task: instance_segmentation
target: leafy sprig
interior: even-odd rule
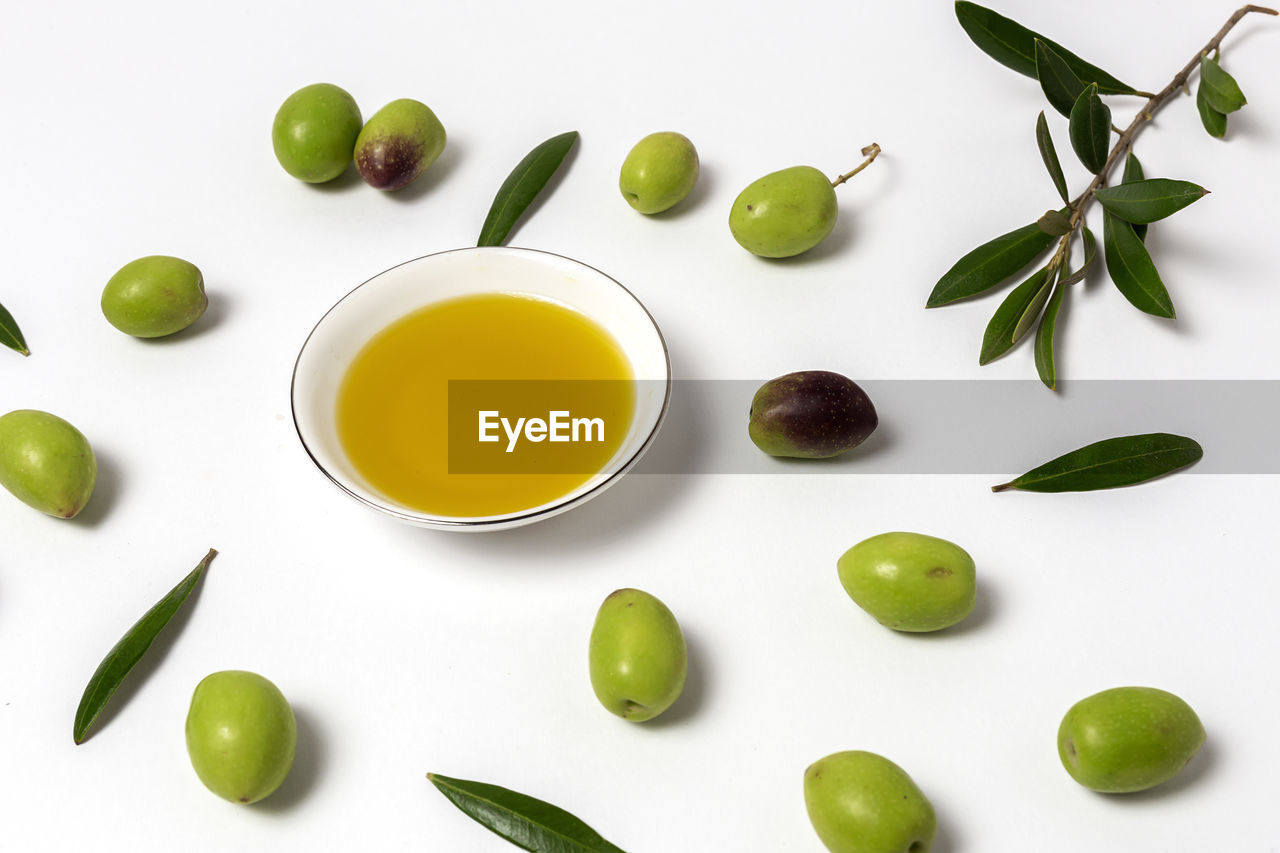
[[[1221,44],[1230,31],[1249,13],[1280,14],[1265,7],[1250,5],[1239,8],[1201,50],[1157,94],[1137,90],[1058,44],[993,11],[966,0],[954,4],[958,21],[975,44],[998,62],[1037,81],[1051,106],[1068,119],[1068,140],[1076,156],[1094,177],[1082,192],[1071,198],[1044,111],[1037,117],[1036,142],[1048,174],[1065,207],[1047,211],[1030,224],[998,237],[963,256],[937,282],[925,306],[931,309],[990,291],[1006,284],[1057,241],[1049,261],[1013,290],[997,309],[984,334],[979,360],[984,365],[1010,351],[1035,328],[1035,363],[1042,383],[1054,390],[1058,382],[1053,340],[1059,312],[1070,285],[1084,279],[1096,255],[1097,241],[1084,216],[1095,199],[1103,209],[1103,253],[1107,272],[1122,294],[1138,309],[1161,318],[1175,318],[1174,304],[1145,245],[1147,225],[1171,215],[1204,196],[1209,191],[1189,181],[1146,177],[1132,150],[1136,136],[1162,106],[1187,87],[1191,74],[1200,72],[1196,104],[1206,131],[1219,139],[1225,135],[1228,115],[1247,103],[1238,83],[1220,65]],[[1102,95],[1140,96],[1148,99],[1127,128],[1117,128]],[[1070,269],[1071,246],[1078,241],[1085,249],[1081,266]],[[1125,165],[1120,185],[1108,187],[1108,177],[1122,161]]]

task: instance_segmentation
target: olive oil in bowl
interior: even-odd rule
[[[417,309],[379,331],[357,354],[339,385],[335,415],[338,438],[350,464],[372,490],[409,509],[443,517],[470,518],[515,513],[552,502],[583,485],[609,464],[626,440],[637,407],[633,368],[622,348],[609,332],[585,314],[549,299],[521,293],[479,293],[451,298]],[[474,392],[495,402],[461,411]]]

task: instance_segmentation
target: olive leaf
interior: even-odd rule
[[[1202,187],[1186,181],[1158,178],[1123,183],[1117,186],[1098,189],[1094,195],[1106,211],[1130,223],[1143,224],[1154,222],[1171,215],[1198,200],[1209,192]]]
[[[1082,237],[1085,256],[1081,265],[1078,269],[1063,276],[1060,280],[1060,285],[1064,286],[1074,284],[1084,279],[1096,256],[1096,239],[1094,233],[1085,225],[1082,229]]]
[[[1218,61],[1207,54],[1202,55],[1200,60],[1201,88],[1209,105],[1219,113],[1228,114],[1242,108],[1247,102],[1239,86],[1233,77],[1219,66]]]
[[[958,21],[974,43],[992,58],[1015,71],[1029,77],[1036,78],[1035,41],[1038,39],[1060,56],[1069,68],[1082,80],[1095,81],[1103,94],[1143,94],[1104,71],[1082,59],[1060,45],[987,8],[965,0],[960,0],[954,5]]]
[[[1118,289],[1134,306],[1147,313],[1172,320],[1176,315],[1170,297],[1153,263],[1147,250],[1130,225],[1113,214],[1104,211],[1104,255],[1108,273]]]
[[[1003,283],[1028,265],[1052,243],[1054,237],[1041,229],[1038,223],[1033,223],[1002,235],[967,253],[948,270],[936,284],[926,303],[927,308],[937,307],[985,292]]]
[[[1083,90],[1072,108],[1069,121],[1069,136],[1073,149],[1084,166],[1092,173],[1100,173],[1107,161],[1111,129],[1111,112],[1098,95],[1097,84],[1091,84]]]
[[[1202,447],[1190,438],[1164,433],[1115,437],[1094,443],[1063,455],[1032,470],[1009,482],[991,487],[996,492],[1012,489],[1049,493],[1106,489],[1141,483],[1186,467],[1203,457]]]
[[[985,331],[978,364],[984,365],[1005,354],[1025,336],[1044,306],[1053,283],[1052,270],[1047,266],[1036,272],[1010,292],[994,314]]]
[[[1057,53],[1042,40],[1035,39],[1036,61],[1036,74],[1044,94],[1052,106],[1065,117],[1070,117],[1073,106],[1086,85]]]
[[[1122,176],[1122,183],[1130,183],[1145,180],[1145,175],[1141,163],[1134,153],[1131,151],[1126,154],[1126,160]]]
[[[181,607],[202,576],[217,552],[212,548],[193,570],[134,624],[107,654],[93,674],[84,691],[75,715],[73,730],[74,743],[81,744],[86,738],[88,729],[92,725],[126,676],[144,655],[156,637]]]
[[[25,356],[30,354],[29,349],[19,328],[11,313],[0,303],[0,343]]]
[[[1056,369],[1054,349],[1054,342],[1057,318],[1069,284],[1062,279],[1054,288],[1041,318],[1034,343],[1034,359],[1038,374],[1042,382],[1051,390],[1056,390]]]
[[[1145,175],[1139,159],[1130,151],[1127,155],[1122,177],[1122,184],[1128,184],[1145,180]],[[1139,239],[1145,242],[1148,228],[1147,224],[1133,224],[1133,228]]]
[[[1037,145],[1046,168],[1061,198],[1066,203],[1070,203],[1064,173],[1051,136],[1049,132],[1044,112],[1041,111],[1037,120],[1036,135]]]
[[[449,800],[472,819],[518,847],[534,853],[625,853],[621,849],[607,841],[577,817],[547,802],[494,785],[452,778],[429,772],[426,777]]]
[[[1054,210],[1050,210],[1041,216],[1037,223],[1042,230],[1053,236],[1062,236],[1072,231],[1072,225],[1069,219],[1064,213]]]
[[[1209,103],[1206,93],[1203,78],[1197,88],[1196,105],[1203,125],[1208,133],[1215,138],[1224,138],[1227,130],[1227,116],[1217,110]]]
[[[479,236],[477,246],[498,246],[504,243],[515,224],[553,177],[579,136],[578,131],[571,131],[551,138],[538,145],[521,160],[502,184],[492,204]]]

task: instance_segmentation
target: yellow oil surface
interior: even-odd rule
[[[532,508],[569,493],[599,471],[616,452],[626,435],[635,409],[634,376],[628,359],[610,333],[585,315],[557,303],[512,292],[461,297],[429,305],[401,318],[374,336],[355,358],[341,383],[336,408],[338,437],[352,465],[373,489],[404,506],[433,514],[462,517],[496,515]],[[552,472],[514,473],[449,473],[449,380],[505,380],[517,385],[523,380],[621,380],[590,383],[589,415],[605,420],[604,440],[557,446],[557,451],[573,455],[573,465],[557,464]],[[455,424],[454,440],[475,441],[475,435],[458,435]],[[522,443],[515,452],[545,446]],[[563,400],[548,401],[547,408],[563,404]],[[484,445],[500,453],[501,444]]]

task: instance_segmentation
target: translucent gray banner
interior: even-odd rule
[[[669,412],[658,438],[633,472],[644,474],[1016,475],[1066,452],[1103,438],[1164,431],[1194,438],[1204,447],[1204,458],[1186,470],[1186,474],[1280,475],[1280,380],[1116,380],[1076,381],[1053,393],[1037,381],[961,380],[857,380],[876,406],[880,426],[861,446],[830,460],[785,459],[770,457],[758,450],[747,435],[748,414],[753,396],[764,380],[678,380],[674,384]]]

